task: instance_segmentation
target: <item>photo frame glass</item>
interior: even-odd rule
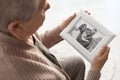
[[[108,45],[110,43],[115,36],[112,32],[105,27],[99,22],[93,18],[93,17],[82,10],[78,13],[78,14],[71,22],[60,34],[60,36],[68,42],[81,54],[90,62],[91,62],[93,58],[98,52],[103,47],[101,46]]]

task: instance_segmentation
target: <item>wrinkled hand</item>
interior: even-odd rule
[[[106,46],[102,47],[102,48],[99,53],[99,54],[95,56],[91,64],[91,68],[94,70],[99,71],[101,71],[102,68],[108,58],[108,53],[109,55],[110,48]]]
[[[75,13],[69,17],[65,20],[63,21],[61,25],[59,25],[60,29],[63,30],[72,20],[76,17],[76,13]]]

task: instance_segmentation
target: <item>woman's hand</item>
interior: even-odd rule
[[[101,71],[102,68],[108,58],[109,53],[110,49],[109,47],[106,46],[102,47],[102,48],[99,53],[100,54],[96,55],[91,64],[91,69],[98,71]]]

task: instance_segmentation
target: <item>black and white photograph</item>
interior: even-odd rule
[[[102,24],[93,17],[85,12],[86,11],[81,10],[78,14],[71,22],[60,34],[61,37],[65,40],[82,55],[90,62],[91,62],[94,56],[99,52],[102,47],[102,46],[107,45],[114,39],[115,35],[114,33],[113,33]]]
[[[70,35],[75,39],[78,41],[76,42],[78,42],[85,48],[90,52],[95,48],[102,39],[103,35],[99,33],[100,32],[96,29],[95,28],[91,28],[88,24],[84,23],[82,24],[81,24],[77,27],[76,27],[70,31]]]

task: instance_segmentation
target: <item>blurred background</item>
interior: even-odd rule
[[[111,48],[111,49],[110,53],[109,58],[102,70],[101,80],[119,80],[120,78],[119,73],[120,75],[120,57],[120,48],[119,50],[120,44],[120,25],[119,27],[120,19],[120,1],[118,0],[48,0],[49,4],[50,2],[51,7],[46,13],[46,19],[43,25],[38,31],[39,34],[43,33],[44,31],[53,29],[54,28],[60,24],[65,19],[71,15],[75,13],[78,13],[82,8],[82,10],[86,10],[91,13],[92,16],[106,27],[113,32],[116,36],[113,40],[109,45]],[[64,54],[65,57],[74,56],[80,56],[82,57],[72,46],[65,41],[62,41],[55,46],[50,49],[53,53],[57,53],[55,55],[59,57],[62,60]],[[91,64],[86,60],[86,59],[82,58],[85,60],[86,66],[86,76]],[[62,54],[63,52],[63,55]]]

